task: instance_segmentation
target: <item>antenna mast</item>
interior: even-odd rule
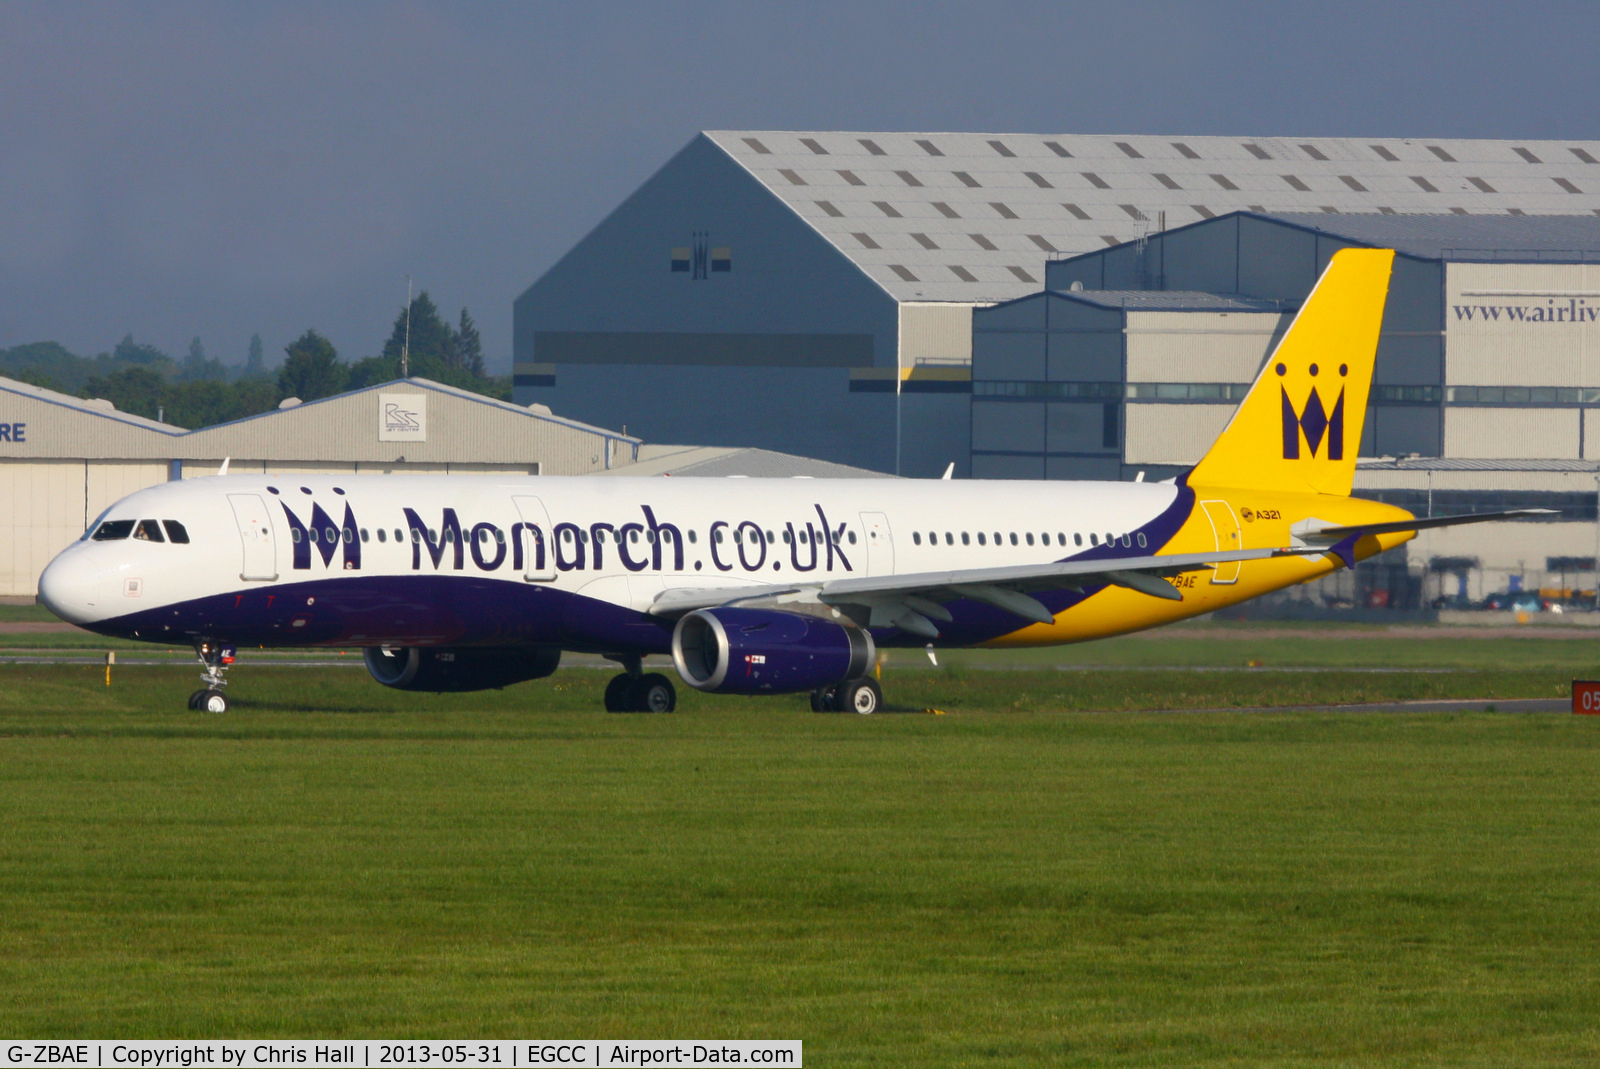
[[[408,283],[405,334],[400,364],[402,378],[409,378],[409,341],[412,299],[412,277],[408,274],[407,279]]]

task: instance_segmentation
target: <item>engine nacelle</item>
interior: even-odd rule
[[[680,619],[673,633],[672,654],[678,673],[690,686],[703,691],[746,694],[806,691],[865,676],[874,662],[875,650],[871,635],[864,630],[802,613],[760,609],[718,608],[692,611]]]
[[[383,685],[409,691],[434,692],[460,692],[502,688],[509,685],[550,675],[559,665],[561,650],[547,647],[471,647],[461,648],[367,647],[364,652],[365,663],[372,677]]]

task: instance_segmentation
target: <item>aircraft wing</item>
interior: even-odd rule
[[[832,606],[862,606],[871,612],[871,626],[894,626],[932,638],[939,634],[933,620],[949,621],[951,616],[941,603],[965,598],[987,603],[1031,622],[1053,623],[1053,614],[1028,591],[1081,589],[1088,585],[1117,585],[1166,600],[1182,600],[1182,594],[1162,577],[1207,569],[1217,564],[1298,555],[1319,555],[1329,551],[1323,546],[1065,561],[1051,563],[866,577],[851,577],[756,586],[669,589],[656,597],[649,611],[658,616],[674,616],[698,609],[791,596],[796,601],[813,601]]]

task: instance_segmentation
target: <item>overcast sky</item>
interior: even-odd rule
[[[647,3],[254,3],[242,4],[0,4],[0,346],[52,339],[85,356],[109,349],[125,332],[180,357],[195,334],[224,362],[241,363],[251,332],[261,332],[271,361],[306,327],[320,329],[348,360],[375,353],[403,302],[408,272],[453,317],[465,304],[479,322],[492,367],[509,370],[512,300],[700,129],[736,128],[1504,138],[1599,138],[1600,32],[1593,4],[1215,3]]]

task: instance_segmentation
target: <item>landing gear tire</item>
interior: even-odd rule
[[[229,708],[229,703],[224,693],[219,690],[205,690],[197,693],[193,707],[199,710],[214,714],[222,714],[227,712]]]
[[[650,673],[640,677],[633,685],[633,695],[636,711],[652,713],[667,713],[675,710],[676,696],[675,687],[667,677],[658,673]]]
[[[842,711],[855,713],[859,715],[870,715],[880,710],[883,701],[881,689],[875,680],[864,678],[841,684],[837,689],[837,707]]]
[[[201,703],[209,692],[203,688],[192,693],[188,700],[188,708],[192,711],[196,711],[200,708]]]
[[[612,678],[607,684],[604,697],[604,707],[607,712],[631,712],[631,702],[633,679],[626,675],[619,675]]]
[[[812,712],[835,712],[840,711],[837,698],[837,687],[832,686],[815,689],[810,693],[810,704]]]

